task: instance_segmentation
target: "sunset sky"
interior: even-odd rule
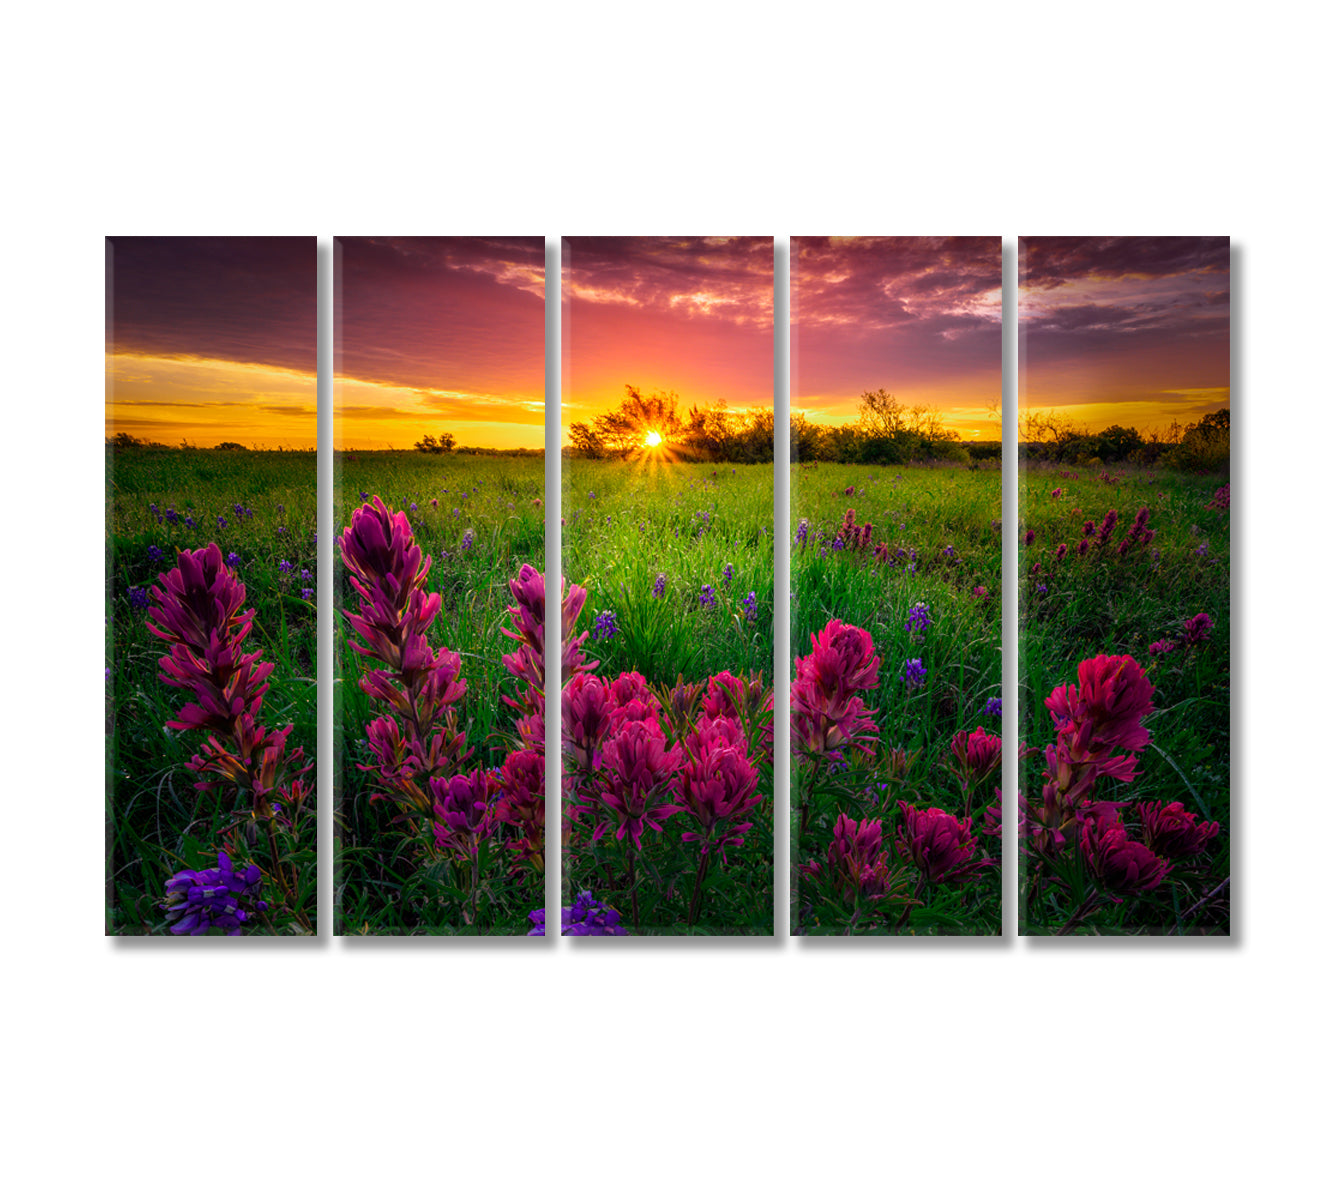
[[[204,448],[227,440],[261,448],[314,448],[316,441],[316,245],[315,237],[107,238],[107,380],[105,426],[108,438],[120,432],[174,446],[185,440]]]
[[[998,237],[793,237],[791,241],[791,408],[824,425],[855,421],[861,394],[884,388],[907,406],[926,405],[937,410],[945,427],[965,440],[1000,439],[1001,359],[1001,241]]]
[[[571,237],[563,239],[562,287],[563,389],[563,429],[620,405],[628,383],[645,392],[676,392],[684,415],[692,407],[724,399],[732,410],[773,407],[773,240],[769,237]]]
[[[544,444],[545,382],[545,238],[517,237],[336,238],[335,245],[335,447],[345,449],[409,448],[426,434],[452,433],[460,446],[540,449]]]
[[[1186,425],[1230,403],[1230,246],[1228,237],[1024,237],[1019,248],[1020,407],[1053,410],[1095,431],[1115,423],[1163,433],[1174,419]]]

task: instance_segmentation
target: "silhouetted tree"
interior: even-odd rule
[[[449,453],[455,449],[455,436],[451,433],[443,433],[438,440],[435,436],[428,434],[421,440],[415,443],[415,447],[419,452],[436,454]]]

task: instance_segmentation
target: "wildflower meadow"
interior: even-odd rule
[[[568,458],[563,464],[562,545],[567,587],[562,603],[564,692],[562,696],[564,933],[577,935],[770,934],[773,930],[773,476],[771,464],[683,463],[648,454],[621,463]]]
[[[311,934],[315,932],[315,809],[313,762],[316,729],[315,462],[314,452],[169,449],[122,440],[108,444],[106,612],[107,932],[122,934]]]
[[[1001,705],[1000,604],[1001,577],[1000,472],[945,466],[856,466],[822,462],[792,467],[792,691],[793,933],[806,935],[999,934]]]
[[[1027,934],[1226,934],[1230,927],[1230,485],[1224,476],[1126,464],[1115,467],[1030,467],[1021,473],[1020,634],[1020,768],[1021,926]]]
[[[542,910],[545,858],[544,654],[546,583],[543,573],[544,506],[542,457],[357,452],[339,455],[335,525],[340,530],[335,578],[336,745],[335,908],[340,934],[526,935],[533,926],[528,913]]]

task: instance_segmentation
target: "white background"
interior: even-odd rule
[[[6,21],[4,322],[9,480],[4,599],[9,701],[5,724],[4,1176],[14,1196],[217,1194],[241,1196],[832,1196],[854,1187],[870,1195],[1303,1196],[1316,1193],[1329,1125],[1329,836],[1328,449],[1329,105],[1323,58],[1329,29],[1289,22],[1285,5],[948,6],[929,17],[844,4],[732,5],[716,3],[471,7],[118,4],[12,13]],[[128,949],[102,936],[102,239],[105,234],[490,233],[1229,234],[1234,238],[1234,597],[1237,920],[1232,944],[801,945],[508,947],[161,943]]]

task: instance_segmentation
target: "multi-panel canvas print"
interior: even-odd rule
[[[773,318],[774,249],[771,237],[572,237],[563,240],[562,553],[563,934],[581,936],[773,934],[774,907],[773,670],[774,657]]]
[[[339,934],[526,935],[542,926],[545,860],[545,563],[544,559],[545,241],[542,237],[341,238],[335,240],[334,518],[338,537],[335,560],[335,913]]]
[[[1020,569],[1020,914],[1023,933],[1052,935],[1227,935],[1230,927],[1230,540],[1230,243],[1227,237],[1028,237],[1020,239]]]
[[[316,239],[312,237],[109,237],[106,242],[106,772],[106,930],[110,935],[309,935],[316,927],[316,823],[313,769],[316,740]]]
[[[791,682],[792,932],[799,935],[994,934],[1000,933],[1001,599],[1001,245],[999,237],[793,237],[791,244]]]

